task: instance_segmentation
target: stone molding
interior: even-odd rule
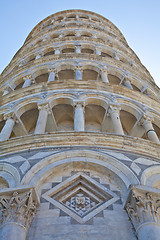
[[[134,185],[130,187],[130,192],[129,192],[127,200],[125,204],[125,208],[127,212],[129,217],[132,222],[135,229],[137,231],[143,224],[150,223],[160,224],[160,190],[141,185]]]
[[[1,155],[9,153],[24,151],[28,149],[34,149],[35,147],[38,149],[45,148],[53,146],[53,147],[80,146],[86,146],[90,147],[94,145],[101,148],[113,149],[130,151],[134,151],[135,153],[144,154],[147,156],[155,158],[159,161],[160,155],[160,151],[159,144],[154,143],[147,140],[135,137],[125,136],[108,133],[84,132],[78,132],[71,131],[73,132],[54,132],[46,134],[31,135],[14,138],[6,141],[0,142]],[[87,138],[85,137],[87,133]]]
[[[47,83],[49,82],[43,83],[43,87],[45,87],[47,92],[48,91],[52,91],[59,90],[63,91],[67,87],[70,89],[79,89],[88,90],[89,87],[91,90],[97,89],[97,94],[102,95],[101,91],[110,91],[110,93],[115,93],[115,97],[119,98],[118,97],[118,94],[123,94],[124,98],[128,98],[128,101],[133,100],[137,103],[137,98],[138,100],[140,96],[141,97],[141,101],[139,101],[143,104],[147,104],[148,108],[153,108],[154,110],[159,112],[159,102],[155,101],[155,100],[150,98],[145,95],[142,96],[141,93],[137,92],[132,92],[132,97],[131,94],[131,90],[126,88],[124,92],[124,86],[116,85],[106,84],[103,82],[99,82],[89,83],[85,81],[81,80],[81,84],[73,80],[69,80],[67,83],[64,81],[61,83],[57,81],[53,81],[52,84],[47,85],[49,84]],[[22,100],[28,95],[28,91],[26,89],[22,88],[17,90],[10,93],[10,97],[12,97],[13,101],[18,101],[18,99],[22,98]],[[35,94],[39,94],[41,89],[42,89],[42,84],[33,85],[32,86],[32,93]],[[3,104],[6,104],[10,102],[10,98],[6,97],[8,96],[3,96]],[[83,87],[82,85],[83,82]]]
[[[6,191],[0,192],[0,202],[2,215],[1,220],[2,226],[6,224],[13,223],[15,223],[21,225],[26,229],[28,229],[31,223],[36,212],[36,209],[39,204],[39,201],[36,193],[34,187],[29,187],[31,188],[19,188]]]

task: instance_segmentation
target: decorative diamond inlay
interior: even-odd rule
[[[101,211],[118,200],[119,198],[117,195],[99,183],[87,175],[82,172],[79,172],[54,187],[50,190],[43,194],[42,197],[72,217],[80,223],[84,223],[93,217]]]
[[[85,196],[85,194],[80,192],[78,193],[74,196],[69,199],[65,202],[64,203],[66,206],[70,208],[74,211],[81,216],[82,216],[88,211],[94,207],[97,203],[92,198]]]

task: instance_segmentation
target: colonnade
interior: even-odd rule
[[[100,55],[105,54],[109,57],[115,59],[119,61],[121,61],[120,53],[114,52],[115,51],[110,52],[109,50],[109,53],[101,48],[97,47],[96,46],[92,48],[86,47],[86,48],[82,45],[78,44],[80,45],[75,45],[69,48],[74,49],[74,52],[71,51],[70,53],[74,53],[78,54],[85,53],[85,49],[86,51],[89,50],[94,52],[92,53],[98,56],[102,56]],[[37,60],[43,57],[49,53],[49,52],[53,52],[53,56],[54,55],[62,54],[64,49],[67,49],[67,45],[66,48],[58,47],[52,47],[48,52],[45,50],[41,50],[33,55],[33,59]],[[27,59],[28,58],[24,59],[19,63],[19,66],[21,66],[25,64],[31,60],[27,60]],[[127,58],[126,61],[130,62],[129,61]],[[68,51],[67,53],[69,53]],[[87,51],[86,53],[88,53]],[[123,57],[124,59],[124,56]]]
[[[52,110],[49,105],[48,102],[40,102],[38,105],[39,115],[38,113],[38,118],[35,129],[34,134],[44,134],[46,129],[48,115],[51,114],[55,123],[55,119]],[[110,117],[112,122],[113,128],[115,134],[124,135],[124,131],[122,125],[120,117],[120,111],[121,109],[119,105],[110,102],[109,107],[106,111],[105,117],[108,116]],[[74,101],[73,105],[74,109],[74,131],[85,131],[85,103],[82,101],[76,100],[78,101]],[[0,141],[4,141],[9,139],[10,137],[16,121],[18,121],[14,113],[15,112],[12,112],[5,115],[4,114],[4,119],[6,120],[5,124],[0,134]],[[159,143],[159,139],[154,129],[152,124],[153,120],[152,116],[145,114],[144,114],[140,121],[140,123],[143,127],[149,140],[156,143]]]
[[[57,79],[59,79],[59,75],[58,74],[60,71],[53,67],[47,69],[46,74],[48,73],[48,78],[47,82],[53,82]],[[25,88],[31,86],[32,84],[36,84],[36,81],[34,75],[36,74],[32,73],[23,77],[23,83],[22,88]],[[96,71],[94,70],[97,74],[97,79],[99,75],[100,79],[101,77],[102,82],[107,83],[109,83],[109,80],[108,75],[111,73],[106,69],[108,68],[102,68]],[[83,71],[86,70],[93,70],[91,69],[86,69],[85,67],[78,65],[73,68],[73,70],[75,73],[75,80],[83,80]],[[131,82],[131,81],[128,76],[126,78],[125,74],[121,76],[123,80],[119,80],[121,86],[122,84],[128,88],[129,89],[133,89]],[[10,93],[12,90],[13,92],[16,87],[15,83],[9,83],[11,84],[7,86],[2,90],[3,92],[3,96]],[[66,70],[68,70],[67,68]]]

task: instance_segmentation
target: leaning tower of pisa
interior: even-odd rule
[[[0,239],[5,240],[64,240],[122,240],[158,240],[160,235],[160,149],[159,145],[160,129],[160,123],[159,90],[150,74],[130,47],[122,34],[115,25],[102,16],[92,12],[80,10],[68,10],[53,14],[40,22],[30,33],[22,46],[2,73],[0,77],[0,180],[0,198],[1,210]]]

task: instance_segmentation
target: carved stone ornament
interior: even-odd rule
[[[146,191],[144,186],[140,186],[138,187],[132,186],[125,205],[125,208],[133,224],[135,229],[137,230],[137,229],[140,225],[148,222],[159,223],[160,223],[160,191],[155,189],[146,189]]]
[[[28,228],[30,225],[36,212],[37,205],[37,201],[35,198],[35,193],[33,193],[33,189],[31,188],[29,189],[27,189],[27,191],[17,191],[12,191],[0,193],[0,197],[1,213],[2,211],[1,218],[1,222],[2,224],[6,224],[10,222],[15,222],[22,225],[26,228]],[[33,196],[34,194],[34,198]]]

